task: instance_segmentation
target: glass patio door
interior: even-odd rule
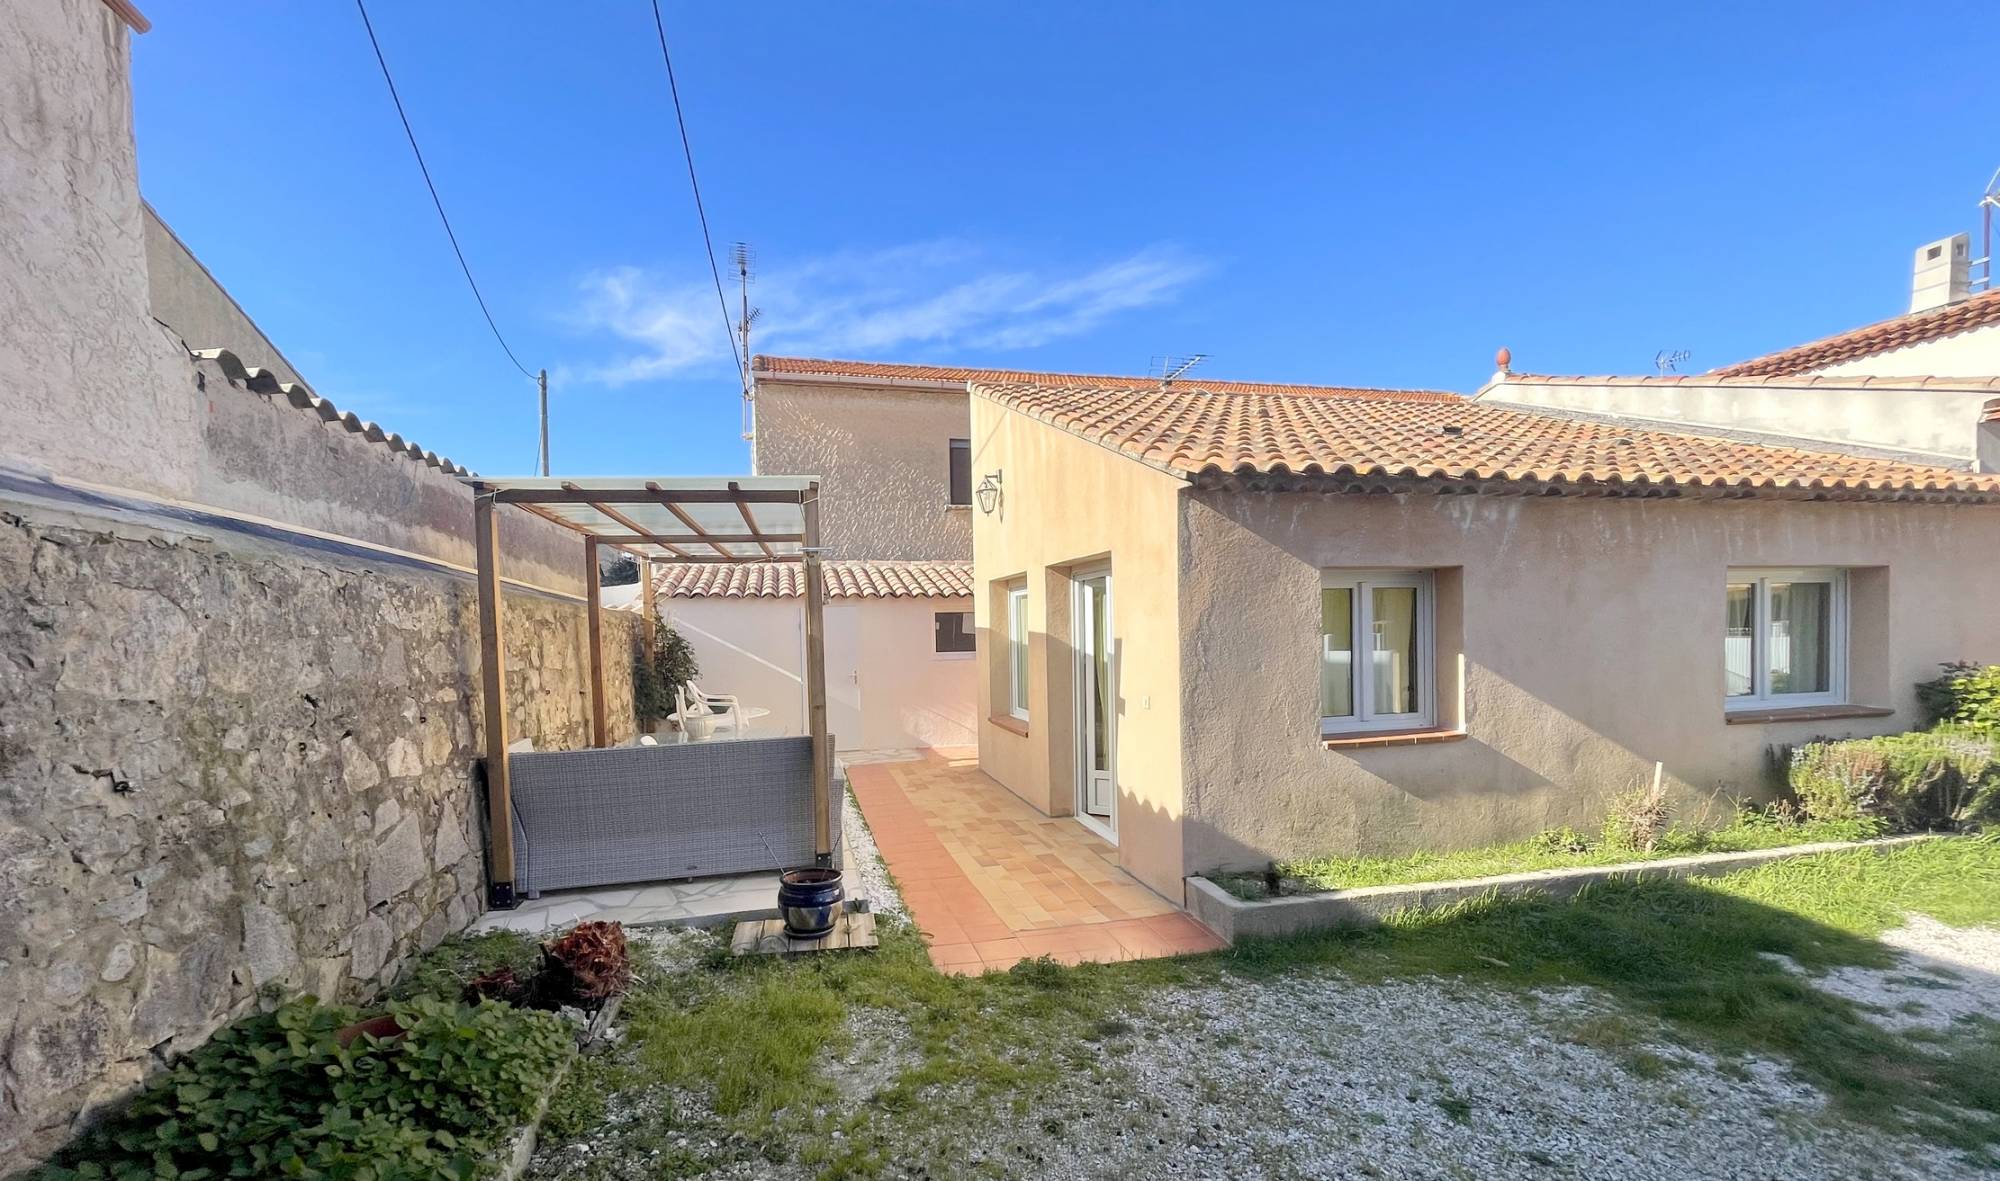
[[[1113,651],[1109,573],[1081,576],[1074,581],[1073,630],[1075,637],[1078,754],[1077,813],[1088,825],[1108,836],[1116,835],[1114,755],[1115,663]]]

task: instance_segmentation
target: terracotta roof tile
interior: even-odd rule
[[[828,598],[968,597],[972,592],[972,565],[967,561],[830,560],[824,564]],[[662,565],[655,573],[655,593],[664,597],[789,598],[803,594],[803,567],[796,562],[777,563],[695,563]]]
[[[1083,388],[1158,389],[1160,378],[1148,377],[1070,374],[969,367],[933,366],[756,355],[752,366],[757,373],[804,377],[822,377],[958,384],[974,381]],[[1403,401],[1461,401],[1460,395],[1443,391],[1394,389],[1215,380],[1193,375],[1176,380],[1172,389],[1202,389],[1222,393],[1317,397],[1362,397]]]
[[[1795,375],[1988,326],[2000,325],[2000,289],[1986,291],[1945,307],[1897,317],[1711,371],[1711,376],[1782,376]]]
[[[1767,446],[1689,433],[1642,429],[1461,400],[1451,403],[1414,403],[1377,399],[1309,399],[1172,390],[1087,389],[974,382],[972,392],[1184,478],[1253,477],[1318,477],[1582,486],[1605,492],[1643,491],[1664,486],[1728,488],[1741,492],[1790,491],[1841,499],[1955,499],[2000,501],[2000,476],[1834,452]]]

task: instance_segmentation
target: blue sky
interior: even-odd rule
[[[1211,376],[1474,390],[1503,343],[1532,372],[1645,372],[1659,349],[1689,349],[1699,370],[1901,312],[1915,246],[1974,225],[1975,200],[2000,158],[1990,90],[2000,19],[1981,5],[1732,5],[930,4],[669,4],[664,10],[717,248],[747,239],[759,256],[760,351],[1105,372],[1144,372],[1155,355],[1208,352]],[[555,468],[559,475],[747,471],[735,376],[708,277],[646,0],[554,4],[376,1],[370,11],[445,202],[502,329],[526,364],[551,369]],[[142,191],[324,395],[489,475],[529,471],[535,452],[534,393],[488,336],[439,228],[351,3],[153,2],[133,62]]]

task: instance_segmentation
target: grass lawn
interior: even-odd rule
[[[1707,853],[1741,852],[1823,842],[1861,840],[1883,835],[1878,823],[1862,820],[1776,822],[1759,813],[1745,813],[1724,828],[1677,828],[1669,830],[1650,851],[1610,841],[1589,839],[1568,830],[1556,830],[1531,840],[1450,852],[1422,852],[1402,857],[1317,858],[1277,863],[1281,894],[1300,894],[1361,887],[1472,879],[1529,871],[1609,865]],[[1237,896],[1253,900],[1270,896],[1266,880],[1261,874],[1213,874],[1210,879]]]
[[[549,1177],[678,1176],[732,1161],[795,1162],[812,1176],[873,1177],[1000,1122],[1041,1120],[1040,1099],[1061,1080],[1102,1076],[1111,1046],[1170,991],[1225,983],[1253,990],[1261,981],[1322,979],[1327,989],[1436,977],[1520,994],[1553,986],[1594,986],[1635,1024],[1664,1030],[1726,1069],[1749,1056],[1780,1061],[1826,1095],[1843,1120],[1892,1132],[1912,1132],[2000,1166],[2000,1023],[1979,1017],[1954,1027],[1949,1036],[1894,1034],[1867,1020],[1855,1003],[1811,987],[1810,973],[1847,965],[1887,967],[1893,954],[1873,937],[1918,912],[1955,926],[2000,923],[2000,837],[1930,842],[1885,853],[1824,854],[1703,882],[1606,882],[1571,900],[1497,899],[1397,916],[1382,928],[1248,944],[1199,958],[1067,968],[1029,961],[1002,975],[946,977],[930,966],[914,931],[886,922],[876,954],[730,959],[706,936],[688,935],[687,953],[697,959],[679,969],[647,971],[624,1011],[628,1039],[621,1051],[579,1063],[578,1080],[557,1105],[549,1132],[558,1157],[570,1162]],[[827,1064],[869,1039],[882,1082],[864,1102],[846,1102],[827,1078]],[[1627,1035],[1619,1021],[1599,1022],[1588,1036],[1610,1047]],[[596,1154],[586,1168],[559,1156],[565,1140]],[[1642,1077],[1660,1061],[1634,1054],[1631,1069]]]

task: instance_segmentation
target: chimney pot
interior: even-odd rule
[[[1970,267],[1969,234],[1960,233],[1948,238],[1929,243],[1916,250],[1913,268],[1911,314],[1949,306],[1963,300],[1970,294]]]

